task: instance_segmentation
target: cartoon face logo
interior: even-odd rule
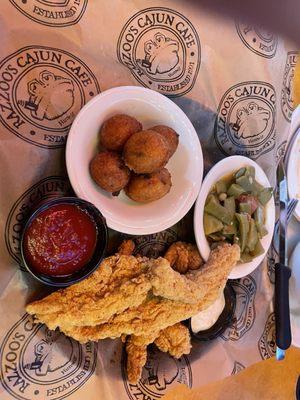
[[[44,148],[56,148],[64,146],[71,124],[83,105],[100,91],[98,83],[92,72],[85,63],[73,55],[60,49],[41,46],[29,46],[21,49],[5,58],[0,64],[0,75],[6,71],[6,83],[0,87],[0,107],[3,111],[0,115],[0,122],[12,133],[25,141]],[[4,94],[9,101],[4,108]]]
[[[58,118],[65,114],[74,104],[74,85],[71,79],[57,75],[49,71],[45,70],[39,74],[39,79],[32,79],[28,84],[29,101],[22,102],[25,108],[29,109],[32,117],[41,121],[44,119],[50,120],[50,121]]]
[[[147,67],[148,71],[152,74],[160,73],[159,74],[168,72],[175,68],[179,61],[178,50],[179,52],[179,45],[178,41],[166,36],[162,33],[158,33],[155,34],[153,39],[146,41],[144,46],[145,52],[145,59],[142,65]]]
[[[140,398],[151,400],[157,400],[164,396],[164,395],[169,388],[177,383],[182,383],[190,387],[192,382],[192,373],[188,359],[185,355],[179,359],[176,359],[165,353],[160,352],[155,346],[149,346],[147,361],[143,369],[141,378],[136,385],[130,384],[128,382],[126,372],[125,351],[122,360],[122,372],[124,385],[129,398],[132,400]]]
[[[1,345],[0,358],[0,380],[6,391],[14,398],[21,400],[41,399],[46,400],[54,399],[61,400],[66,398],[77,390],[88,380],[95,370],[97,357],[97,349],[93,342],[82,345],[58,331],[49,331],[43,324],[35,324],[32,316],[25,314],[20,320],[13,325],[6,335]]]
[[[141,379],[143,384],[153,386],[156,390],[160,391],[165,390],[167,386],[171,384],[176,378],[179,372],[175,359],[168,355],[161,360],[151,354],[148,357],[147,362],[143,370]]]
[[[250,102],[246,106],[237,109],[236,116],[236,122],[233,124],[231,123],[232,128],[234,129],[234,136],[238,139],[242,138],[247,139],[262,134],[268,126],[268,122],[271,116],[270,110],[266,109],[254,102]]]
[[[195,82],[200,66],[200,42],[197,32],[189,20],[176,11],[162,7],[155,7],[145,9],[132,16],[125,25],[120,34],[117,46],[117,53],[119,61],[130,70],[132,74],[141,84],[154,90],[158,91],[171,97],[182,95],[191,90]]]
[[[24,15],[34,21],[44,25],[58,27],[69,26],[77,23],[81,18],[86,8],[88,0],[14,0],[9,1]]]
[[[59,369],[64,367],[68,362],[68,361],[62,364],[60,359],[59,350],[63,348],[66,356],[67,360],[71,360],[72,353],[72,349],[70,345],[69,341],[65,336],[53,331],[46,329],[45,335],[45,339],[39,340],[34,346],[34,350],[35,360],[28,364],[26,364],[24,368],[29,370],[34,371],[37,376],[44,376]]]
[[[216,143],[223,154],[230,155],[241,155],[256,159],[260,156],[270,151],[275,147],[276,141],[275,121],[276,107],[276,96],[275,89],[268,83],[256,81],[241,82],[227,90],[223,96],[219,104],[214,133]]]

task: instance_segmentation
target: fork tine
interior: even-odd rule
[[[290,200],[290,201],[288,205],[287,216],[287,221],[288,223],[298,203],[298,200],[297,199],[294,199]]]

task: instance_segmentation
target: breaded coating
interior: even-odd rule
[[[197,247],[189,243],[181,242],[179,241],[172,244],[167,251],[164,256],[170,263],[171,267],[175,270],[182,274],[186,273],[190,269],[194,270],[199,268],[203,263],[202,257],[201,257]]]
[[[130,171],[125,165],[120,155],[114,152],[109,151],[105,151],[97,154],[92,160],[90,164],[90,172],[93,179],[102,189],[108,192],[112,193],[116,195],[128,184],[130,177]]]
[[[212,251],[208,261],[198,272],[202,274],[202,280],[197,275],[197,281],[199,278],[199,290],[203,290],[203,296],[199,302],[192,304],[169,300],[161,297],[154,296],[150,294],[144,302],[137,307],[133,308],[129,308],[121,313],[110,318],[109,322],[96,326],[78,326],[71,329],[66,329],[62,324],[60,328],[63,332],[81,342],[84,343],[90,340],[96,340],[103,339],[108,337],[113,338],[120,337],[122,334],[142,336],[147,336],[151,331],[155,332],[186,319],[209,307],[218,297],[224,288],[229,274],[239,259],[240,255],[240,249],[238,245],[233,245],[225,244]],[[193,274],[188,279],[194,279]],[[169,276],[165,276],[166,281]]]
[[[170,156],[169,147],[164,137],[155,131],[149,130],[138,132],[132,135],[126,143],[124,147],[123,156],[126,165],[137,174],[149,174],[157,171],[164,167],[168,161]]]
[[[135,201],[143,203],[147,203],[158,200],[166,195],[170,190],[172,185],[171,176],[169,172],[166,168],[164,168],[157,172],[150,174],[137,175],[133,174],[128,184],[125,188],[125,192],[128,197]]]
[[[121,244],[118,249],[117,254],[122,255],[126,255],[128,256],[133,254],[135,248],[135,244],[134,241],[129,239],[130,240],[124,240]]]
[[[176,131],[169,127],[164,125],[158,125],[151,128],[150,129],[155,131],[159,133],[164,137],[168,144],[170,153],[170,157],[174,154],[178,146],[179,142],[179,136],[176,132]]]
[[[183,354],[189,354],[192,346],[191,345],[190,334],[188,328],[184,325],[180,323],[168,327],[161,331],[159,335],[154,342],[159,349],[164,352],[169,352],[169,354],[176,358],[180,358]]]
[[[101,128],[100,135],[100,144],[108,150],[118,151],[116,152],[122,152],[124,145],[131,135],[142,130],[142,124],[134,118],[130,116],[123,114],[118,114],[113,116],[104,122]]]
[[[154,260],[149,260],[145,258],[136,258],[132,256],[125,256],[117,255],[105,259],[94,273],[86,279],[65,289],[55,292],[43,299],[34,302],[26,306],[26,311],[31,314],[36,314],[38,322],[45,322],[50,329],[54,329],[58,326],[63,326],[67,328],[74,326],[86,325],[93,326],[107,321],[110,317],[123,311],[129,307],[137,306],[144,301],[151,287],[147,272]]]

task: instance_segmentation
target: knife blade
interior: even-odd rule
[[[287,220],[287,210],[289,201],[287,187],[287,181],[283,161],[281,160],[277,168],[277,180],[279,195],[279,205],[280,209],[279,220],[279,262],[275,266],[275,315],[276,337],[276,344],[279,350],[285,350],[289,348],[291,343],[290,310],[289,312],[289,279],[291,275],[291,271],[288,267],[287,252],[287,236],[286,234],[288,221]],[[280,355],[279,359],[282,359],[284,354],[282,351],[278,351],[276,355]]]

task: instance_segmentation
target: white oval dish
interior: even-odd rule
[[[133,86],[123,86],[114,88],[101,93],[86,104],[75,118],[68,136],[66,151],[66,161],[68,173],[72,186],[77,196],[94,204],[102,213],[106,219],[108,227],[123,233],[139,235],[156,233],[168,228],[178,222],[189,211],[196,199],[201,185],[203,173],[203,159],[201,147],[197,134],[190,120],[176,104],[166,97],[149,89]],[[138,203],[129,199],[123,191],[118,197],[114,197],[107,193],[97,186],[90,176],[89,169],[90,162],[97,152],[99,130],[105,120],[117,113],[123,113],[133,116],[142,123],[144,129],[161,124],[171,127],[179,134],[179,146],[167,165],[172,177],[172,187],[169,193],[161,199],[147,204]]]
[[[293,143],[289,151],[289,156],[287,166],[287,179],[289,196],[292,200],[294,198],[300,200],[300,130],[295,133],[296,137],[293,139]],[[300,222],[300,201],[298,203],[293,213]]]
[[[291,276],[289,286],[290,317],[292,336],[292,344],[297,347],[300,347],[300,271],[299,267],[300,259],[300,241],[296,246],[289,260],[289,266],[291,269]]]
[[[203,221],[203,216],[206,199],[212,187],[216,181],[229,174],[234,172],[243,167],[248,166],[254,166],[256,173],[256,180],[265,187],[269,187],[271,186],[267,177],[261,167],[255,162],[247,157],[239,156],[232,156],[224,159],[217,163],[209,172],[203,181],[199,195],[196,204],[194,214],[194,231],[197,245],[201,255],[205,261],[208,259],[210,252],[210,248],[204,232]],[[266,206],[266,222],[265,224],[269,234],[262,238],[261,243],[265,250],[264,254],[255,258],[252,262],[236,264],[229,276],[229,279],[237,279],[245,276],[251,273],[262,261],[271,243],[274,229],[275,219],[275,207],[274,198],[272,197]]]

